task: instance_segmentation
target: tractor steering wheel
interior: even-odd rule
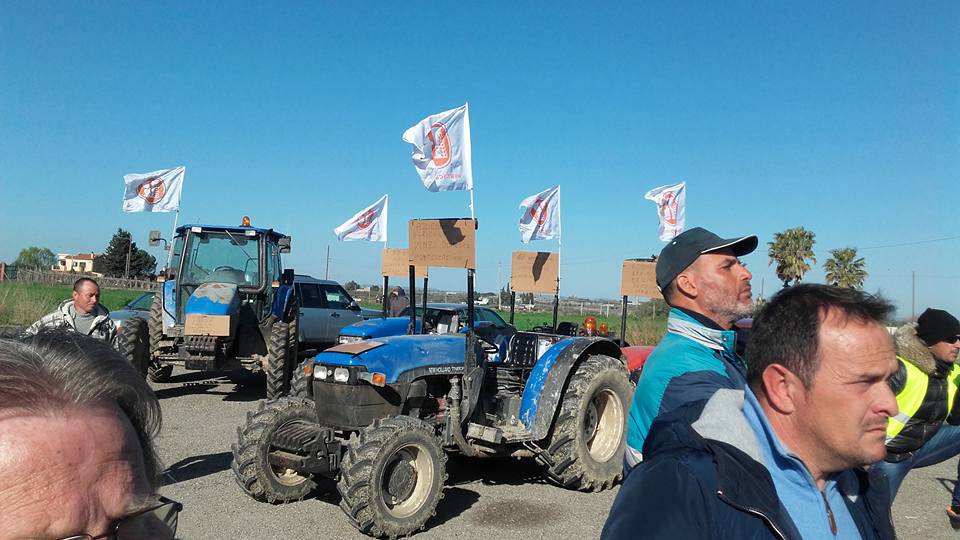
[[[236,269],[231,266],[227,265],[222,265],[215,268],[214,268],[213,272],[224,270],[234,270]]]

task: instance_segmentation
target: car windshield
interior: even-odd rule
[[[205,232],[190,234],[187,241],[182,279],[184,283],[195,284],[217,282],[256,287],[260,286],[258,237],[249,237],[239,233],[203,231]]]
[[[150,311],[153,301],[154,293],[145,293],[127,305],[126,309],[146,311]]]

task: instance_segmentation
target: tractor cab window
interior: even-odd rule
[[[169,267],[173,273],[178,271],[183,252],[184,238],[186,238],[183,235],[175,237],[174,241],[173,250],[170,259]]]
[[[257,237],[248,237],[240,233],[226,232],[205,232],[189,234],[184,255],[182,282],[186,284],[196,284],[216,282],[223,283],[231,283],[247,287],[260,287],[259,269],[260,265]]]

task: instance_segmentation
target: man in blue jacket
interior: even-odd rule
[[[664,247],[657,260],[656,271],[657,285],[671,309],[668,316],[667,333],[646,361],[637,386],[629,417],[627,445],[624,461],[627,472],[642,460],[643,444],[650,426],[656,417],[687,403],[707,399],[719,388],[742,389],[745,385],[745,365],[737,352],[737,337],[732,329],[736,321],[751,314],[753,307],[750,283],[751,275],[738,258],[755,250],[758,243],[756,235],[724,239],[707,230],[698,227],[683,232]]]
[[[842,539],[894,539],[889,494],[882,475],[869,475],[863,467],[884,458],[887,418],[897,414],[897,402],[887,382],[898,369],[892,343],[882,323],[893,312],[890,303],[855,290],[819,285],[798,285],[779,292],[756,317],[747,351],[749,387],[739,390],[719,389],[706,401],[692,403],[660,417],[653,426],[645,446],[645,458],[626,479],[617,496],[603,531],[603,539],[654,538],[711,539],[715,538]]]

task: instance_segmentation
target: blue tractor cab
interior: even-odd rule
[[[267,373],[267,396],[276,398],[287,392],[298,349],[297,337],[298,311],[292,286],[293,270],[282,270],[281,255],[290,251],[290,237],[270,229],[251,227],[246,217],[242,226],[229,226],[197,224],[179,226],[175,232],[169,265],[164,274],[161,294],[155,297],[149,321],[151,360],[148,374],[154,382],[168,379],[175,363],[194,370],[217,370],[243,368]]]
[[[275,503],[301,500],[316,487],[319,475],[335,479],[342,498],[340,505],[353,525],[369,536],[392,538],[406,536],[426,526],[443,495],[447,454],[474,457],[508,456],[536,458],[548,479],[571,490],[598,491],[612,487],[621,477],[628,411],[633,390],[619,346],[609,339],[518,331],[508,323],[482,320],[474,306],[474,270],[467,270],[466,322],[458,332],[421,334],[424,311],[411,304],[406,334],[370,336],[332,347],[305,361],[294,373],[290,396],[261,403],[238,431],[232,466],[241,489],[256,499]],[[414,266],[410,266],[410,299],[415,303]]]

